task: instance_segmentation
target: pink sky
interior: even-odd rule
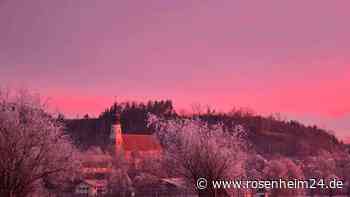
[[[123,100],[172,99],[178,109],[185,108],[189,109],[193,103],[200,103],[226,111],[234,106],[251,108],[259,113],[266,114],[279,112],[289,118],[296,119],[308,124],[317,124],[328,129],[335,130],[337,135],[343,138],[350,137],[350,53],[350,27],[348,23],[350,2],[346,1],[295,0],[285,1],[252,1],[246,0],[230,1],[190,0],[111,1],[63,0],[57,1],[35,0],[28,1],[0,0],[0,74],[1,84],[26,87],[52,99],[51,105],[71,117],[87,113],[97,115],[117,98]]]

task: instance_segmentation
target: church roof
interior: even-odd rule
[[[161,149],[161,147],[157,139],[152,135],[148,135],[132,134],[124,134],[122,135],[123,139],[123,149],[127,151],[160,151]]]

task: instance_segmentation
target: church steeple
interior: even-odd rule
[[[121,123],[120,119],[120,115],[116,113],[112,118],[112,122],[110,138],[112,144],[114,144],[115,148],[115,153],[117,154],[121,154],[122,150],[123,141],[122,134]]]

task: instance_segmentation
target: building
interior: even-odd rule
[[[114,118],[111,128],[110,138],[111,142],[114,146],[116,157],[117,157],[131,163],[138,164],[142,159],[149,158],[156,158],[161,156],[162,149],[159,142],[154,135],[144,134],[129,134],[123,133],[120,120],[120,116],[117,114]]]
[[[87,179],[80,182],[75,186],[75,190],[74,193],[78,196],[99,196],[103,195],[107,193],[107,182],[104,180]]]
[[[82,165],[82,174],[86,177],[106,177],[106,175],[110,174],[112,169],[112,159],[109,155],[105,154],[86,154],[88,155],[83,158]]]
[[[105,136],[108,138],[107,146],[102,149],[94,150],[96,149],[89,149],[84,156],[82,166],[82,180],[74,183],[72,188],[76,196],[100,196],[106,193],[110,194],[121,193],[126,193],[133,190],[128,187],[132,184],[130,174],[137,173],[139,172],[139,164],[145,159],[152,158],[159,158],[163,152],[159,142],[155,136],[150,134],[144,134],[146,133],[150,133],[145,131],[136,133],[144,133],[142,134],[129,134],[122,131],[121,121],[119,116],[114,116],[112,123],[105,124],[104,120],[90,119],[84,121],[84,123],[92,123],[88,126],[94,128],[90,130],[100,133],[107,131],[98,129],[106,129],[106,127],[97,127],[102,122],[110,128],[110,133]],[[109,179],[113,173],[113,166],[119,159],[130,167],[126,173],[119,176],[125,177],[119,182],[115,183],[110,181]],[[106,153],[105,151],[113,151],[112,155]],[[79,121],[76,125],[85,128],[83,124],[79,125]],[[86,132],[86,133],[92,134],[95,132]],[[91,136],[96,137],[94,135],[89,135]]]

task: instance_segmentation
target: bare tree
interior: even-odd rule
[[[232,179],[240,176],[244,176],[244,162],[246,158],[246,153],[244,150],[245,141],[239,136],[242,136],[242,131],[240,126],[240,132],[236,131],[229,132],[224,130],[222,124],[210,125],[198,119],[185,119],[161,120],[151,114],[149,118],[149,123],[155,127],[157,131],[156,133],[160,140],[164,148],[164,164],[167,169],[170,169],[172,175],[184,178],[192,187],[189,189],[196,189],[199,196],[227,196],[229,191],[225,190],[215,190],[212,185],[212,181],[222,179]],[[196,181],[200,178],[205,178],[208,183],[208,187],[204,189],[195,188]]]
[[[0,196],[9,197],[44,196],[43,191],[47,191],[47,188],[62,188],[69,178],[73,178],[75,173],[79,166],[78,152],[73,146],[69,138],[64,134],[62,125],[56,121],[50,114],[46,112],[46,108],[39,98],[25,92],[19,92],[16,97],[12,97],[5,94],[0,94],[0,190]]]

